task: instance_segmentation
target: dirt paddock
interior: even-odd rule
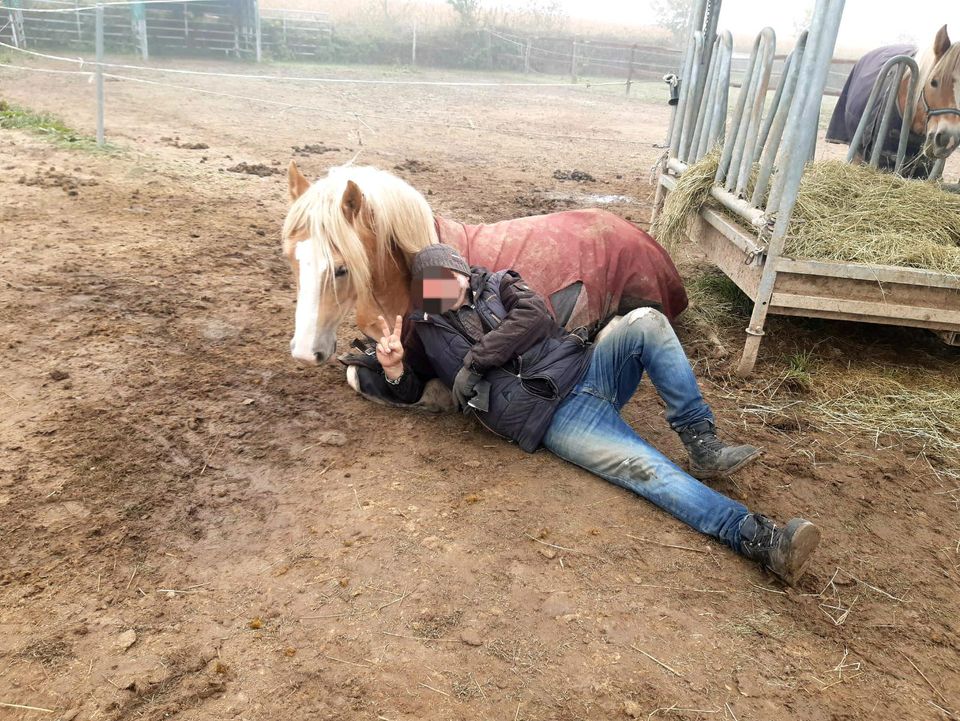
[[[424,192],[437,212],[471,222],[602,203],[643,226],[651,210],[650,171],[666,131],[666,107],[613,90],[330,86],[191,78],[190,86],[317,107],[314,112],[125,82],[107,83],[109,153],[65,149],[24,131],[0,130],[0,658],[0,719],[492,720],[643,719],[739,720],[948,719],[960,712],[960,527],[955,484],[939,458],[915,444],[853,431],[844,439],[818,423],[799,393],[789,416],[767,425],[742,412],[744,397],[780,378],[787,353],[814,347],[836,375],[869,361],[912,366],[921,377],[958,377],[958,355],[917,332],[781,319],[772,322],[757,376],[745,383],[729,376],[742,335],[680,324],[684,340],[727,437],[764,445],[764,461],[717,488],[776,518],[805,514],[824,528],[823,544],[800,588],[791,589],[642,501],[546,454],[527,455],[459,418],[415,415],[366,403],[349,390],[337,365],[301,368],[288,357],[294,306],[292,278],[279,253],[279,226],[287,203],[283,166],[294,156],[309,176],[351,159],[392,169]],[[93,86],[74,78],[3,71],[3,99],[56,114],[88,134],[92,129]],[[637,429],[678,461],[683,456],[655,395],[646,387],[624,412]],[[400,71],[332,69],[343,76],[412,77]],[[703,272],[700,260],[683,257],[686,278]],[[585,171],[594,181],[560,180],[556,172]]]

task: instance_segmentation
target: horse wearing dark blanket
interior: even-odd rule
[[[899,45],[883,47],[870,52],[859,60],[848,77],[832,116],[826,135],[827,142],[851,145],[861,119],[866,116],[865,130],[856,153],[866,163],[877,144],[881,145],[880,168],[894,169],[905,111],[910,102],[914,106],[912,122],[905,130],[909,133],[904,176],[921,178],[928,177],[936,161],[948,157],[960,144],[960,43],[951,43],[945,25],[937,34],[932,46],[919,54],[915,46]],[[880,92],[872,106],[867,108],[870,93],[886,62],[900,55],[915,57],[919,71],[918,92],[908,99],[911,72],[907,70],[899,84],[889,75],[883,79]],[[894,114],[884,138],[879,137],[883,118],[883,110],[894,93]]]

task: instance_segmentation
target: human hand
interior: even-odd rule
[[[454,380],[452,388],[452,393],[460,411],[466,412],[469,400],[476,394],[475,388],[478,382],[482,380],[482,376],[469,370],[467,367],[463,367],[457,374]]]
[[[381,365],[387,378],[394,380],[402,376],[404,368],[403,364],[404,350],[401,342],[402,316],[396,315],[395,329],[391,330],[383,316],[378,316],[382,335],[376,346],[377,359]]]

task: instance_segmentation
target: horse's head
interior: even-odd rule
[[[369,270],[363,246],[371,231],[358,220],[363,206],[362,192],[352,180],[328,176],[312,186],[292,161],[288,173],[290,194],[293,202],[284,222],[283,235],[283,252],[290,264],[296,281],[297,297],[294,335],[290,342],[291,353],[295,359],[314,364],[328,360],[336,352],[336,331],[341,321],[356,304],[358,287],[353,278],[359,275],[361,284],[369,284]]]
[[[914,131],[925,135],[924,154],[933,158],[947,158],[960,144],[960,43],[951,43],[945,24],[937,33],[933,46],[919,58],[920,75],[923,82],[916,121],[913,126]]]
[[[295,359],[314,364],[328,360],[336,351],[336,335],[339,324],[355,308],[360,330],[372,334],[377,314],[393,315],[407,312],[409,275],[407,259],[414,253],[437,238],[431,211],[422,196],[399,178],[372,167],[343,166],[332,168],[327,175],[311,185],[292,161],[287,174],[292,201],[283,226],[283,252],[290,263],[297,285],[297,300],[294,335],[290,343],[291,353]]]

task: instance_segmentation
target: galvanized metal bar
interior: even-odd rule
[[[908,56],[895,56],[887,61],[883,66],[875,81],[867,100],[866,109],[858,125],[853,138],[849,146],[846,161],[852,162],[859,151],[863,136],[870,117],[869,109],[873,107],[885,79],[893,66],[908,60],[913,63],[913,68],[916,68],[916,63]]]
[[[746,104],[736,127],[736,133],[731,140],[732,148],[731,158],[724,185],[728,190],[732,191],[739,174],[745,141],[754,103],[753,93],[759,82],[759,76],[762,72],[760,63],[755,61],[752,65],[752,71],[749,77],[744,77],[742,91],[746,93]]]
[[[696,32],[702,32],[704,28],[704,22],[707,16],[712,0],[694,0],[691,8],[691,12],[687,27],[687,41],[689,46]],[[719,1],[716,6],[719,8]]]
[[[770,180],[781,145],[782,138],[789,114],[796,97],[797,84],[803,57],[805,53],[808,34],[805,30],[799,38],[791,56],[791,61],[780,82],[784,91],[776,110],[774,121],[766,140],[751,204],[756,207],[760,207],[769,187]]]
[[[899,86],[906,68],[903,63],[897,63],[891,68],[888,79],[891,83],[882,111],[880,128],[870,155],[869,163],[871,167],[878,168],[881,156],[889,130],[898,97]],[[870,112],[868,107],[865,112]]]
[[[795,56],[795,49],[787,57],[781,70],[780,77],[774,96],[763,122],[756,143],[754,150],[755,155],[760,155],[766,144],[772,126],[783,98],[787,77],[790,73]]]
[[[931,182],[935,182],[941,178],[943,173],[944,167],[946,162],[946,158],[941,158],[936,160],[928,178]]]
[[[720,53],[718,49],[721,38],[717,37],[714,42],[714,48],[704,88],[704,94],[701,100],[701,111],[698,115],[691,146],[692,161],[696,162],[702,157],[705,151],[706,139],[712,120],[713,115],[717,110],[715,104],[717,89],[716,77],[720,58]]]
[[[910,63],[905,63],[910,71],[910,75],[901,126],[897,157],[895,165],[895,173],[901,174],[905,162],[909,138],[918,101],[918,91],[919,73],[918,66],[913,58],[909,58]]]
[[[748,126],[743,140],[737,139],[741,147],[739,154],[735,152],[734,161],[738,163],[739,173],[734,194],[741,197],[745,192],[756,156],[756,144],[763,111],[766,99],[775,51],[776,37],[773,28],[768,27],[761,30],[763,53],[762,64],[758,66],[759,70],[757,81],[758,85],[751,90],[755,95],[754,103]],[[728,176],[728,186],[730,181]]]
[[[678,157],[685,162],[688,158],[689,148],[691,144],[693,127],[697,117],[702,110],[695,94],[698,83],[701,66],[699,60],[703,50],[704,39],[702,31],[695,31],[693,39],[694,52],[689,81],[689,91],[687,97],[685,116],[682,121],[681,126],[680,146],[678,152]]]
[[[715,110],[707,139],[707,149],[713,148],[718,142],[722,143],[728,109],[733,40],[730,31],[724,31],[720,36],[720,63],[717,81],[717,94],[714,104]]]
[[[103,5],[98,3],[95,9],[95,48],[96,66],[95,71],[97,114],[97,144],[102,147],[105,143],[104,112],[104,79],[103,75],[104,45],[104,10]]]
[[[702,26],[708,0],[694,0],[688,27],[688,40],[684,56],[684,60],[680,76],[680,94],[677,105],[674,107],[669,136],[669,157],[677,157],[679,149],[683,122],[685,115],[687,98],[690,94],[690,86],[689,79],[692,71],[694,44],[694,33]]]
[[[698,117],[703,113],[704,109],[703,101],[706,88],[707,71],[712,62],[714,44],[719,17],[720,2],[711,0],[704,6],[704,15],[699,26],[695,26],[694,30],[700,29],[702,33],[702,43],[699,61],[697,78],[693,92],[692,101],[697,109]]]
[[[778,177],[780,192],[779,205],[773,206],[777,215],[749,325],[747,331],[748,336],[738,368],[739,375],[748,375],[754,367],[776,279],[776,267],[783,250],[805,165],[810,139],[816,137],[818,130],[817,123],[824,90],[844,8],[845,0],[817,0],[814,12],[814,23],[800,70],[801,102],[794,102],[787,124],[787,140]]]
[[[736,142],[742,132],[745,132],[745,118],[744,114],[752,78],[757,64],[760,36],[758,35],[756,39],[748,62],[748,66],[741,85],[740,92],[736,108],[730,120],[730,126],[733,136],[724,142],[723,150],[715,178],[716,184],[723,184],[728,176],[728,172],[731,168]]]
[[[671,132],[669,157],[678,157],[680,146],[683,122],[686,116],[687,97],[689,93],[690,86],[689,79],[692,72],[694,48],[694,44],[692,41],[687,48],[683,73],[680,80],[680,89],[678,102],[675,108]]]
[[[750,226],[756,228],[767,223],[763,211],[753,207],[746,201],[737,197],[718,185],[713,185],[710,192],[712,198],[713,198],[727,209],[741,218]],[[668,159],[667,168],[680,176],[687,171],[689,165],[677,159]]]
[[[766,206],[768,213],[775,213],[780,206],[787,174],[781,171],[786,163],[806,162],[806,145],[802,149],[797,146],[797,139],[790,134],[796,132],[797,127],[793,119],[794,113],[802,113],[805,106],[816,67],[818,44],[818,40],[822,35],[826,19],[826,10],[829,4],[836,0],[817,0],[798,77],[795,96],[788,115],[784,138],[781,144],[783,151],[780,164],[780,172],[775,173]],[[795,160],[800,155],[804,156],[802,161]]]
[[[738,118],[734,126],[735,130],[734,136],[727,143],[731,148],[729,165],[726,169],[724,186],[727,190],[732,191],[739,175],[744,146],[756,99],[754,95],[760,82],[760,76],[763,72],[762,65],[759,60],[763,43],[763,32],[756,36],[749,61],[747,72],[744,76],[741,85],[741,89]],[[746,110],[749,104],[750,110],[749,115]]]

